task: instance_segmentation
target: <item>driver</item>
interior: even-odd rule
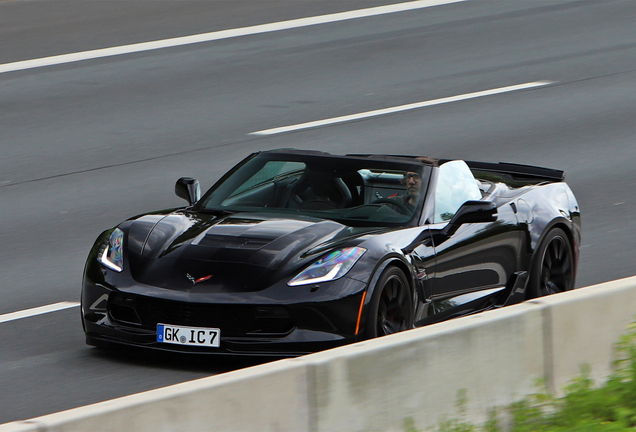
[[[403,177],[401,183],[406,186],[406,193],[398,197],[397,197],[409,210],[413,211],[418,202],[422,185],[422,181],[420,175],[416,172],[408,171]],[[429,163],[436,163],[436,160],[428,157],[421,156],[415,158],[415,159]]]
[[[396,200],[402,203],[411,213],[414,211],[419,199],[422,188],[422,180],[419,174],[413,171],[408,171],[404,174],[400,183],[406,187],[405,193],[401,195],[396,194],[388,197],[388,198]],[[414,158],[431,164],[437,163],[437,160],[421,156]]]
[[[405,193],[401,195],[395,194],[388,197],[388,198],[402,203],[412,214],[418,201],[421,189],[421,178],[418,173],[409,171],[404,174],[404,175],[400,183],[406,187]],[[397,205],[393,205],[389,204],[390,207],[403,214],[404,209],[400,209]]]

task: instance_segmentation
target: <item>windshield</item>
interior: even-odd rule
[[[264,212],[299,215],[333,220],[352,226],[387,226],[404,225],[418,220],[431,168],[417,161],[408,161],[296,153],[284,153],[272,152],[259,154],[240,165],[208,191],[195,207],[197,211]]]

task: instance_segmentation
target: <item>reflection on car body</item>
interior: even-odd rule
[[[421,157],[380,155],[335,155],[312,151],[278,150],[252,154],[228,172],[201,198],[197,180],[182,177],[176,184],[176,194],[188,201],[189,206],[136,216],[101,234],[90,252],[85,269],[82,293],[82,320],[89,345],[125,344],[157,349],[199,353],[297,355],[396,332],[573,288],[580,240],[580,214],[577,201],[558,170],[521,165],[439,160]]]

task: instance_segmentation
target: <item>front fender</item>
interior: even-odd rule
[[[379,279],[386,268],[392,265],[399,267],[405,274],[409,282],[409,286],[413,300],[413,305],[416,305],[417,290],[414,289],[414,273],[411,266],[404,255],[393,254],[387,257],[376,265],[368,281],[362,306],[360,310],[360,325],[358,335],[361,335],[365,333],[365,327],[367,323],[368,311]]]

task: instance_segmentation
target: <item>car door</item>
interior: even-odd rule
[[[518,252],[520,241],[520,232],[513,209],[508,204],[497,209],[497,218],[494,222],[466,223],[461,225],[455,230],[451,230],[449,235],[433,235],[432,240],[435,253],[435,259],[429,270],[431,298],[435,314],[459,315],[480,307],[480,302],[486,301],[495,293],[505,288],[508,278],[517,270]],[[435,208],[433,224],[429,226],[432,232],[441,232],[464,202],[481,199],[482,195],[468,166],[462,161],[453,161],[440,165],[434,190]]]

